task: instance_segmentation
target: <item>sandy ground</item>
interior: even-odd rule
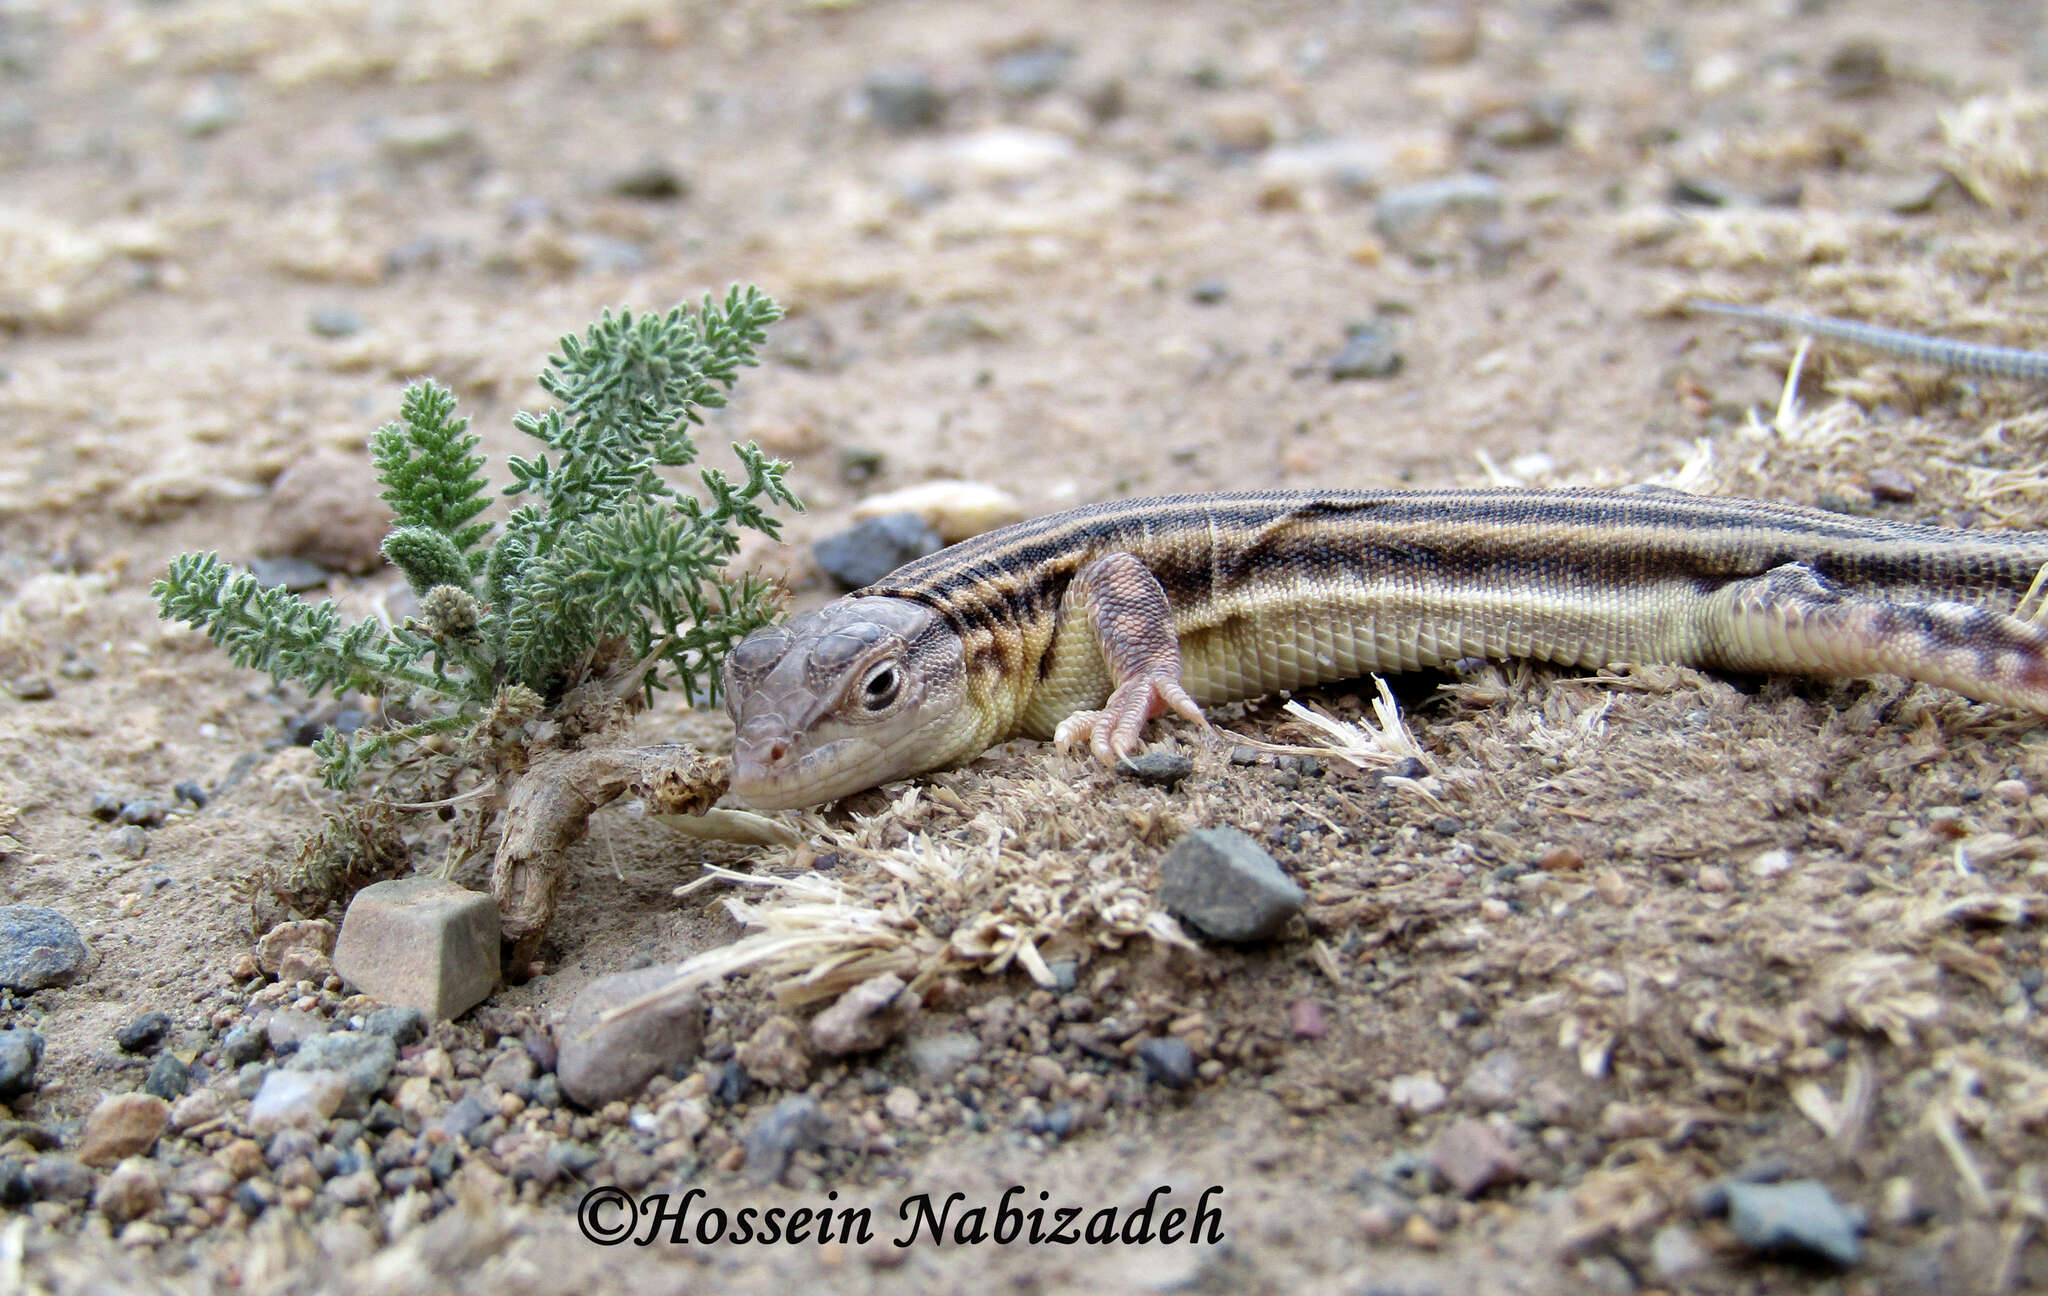
[[[228,881],[292,851],[327,797],[282,728],[307,708],[155,617],[147,585],[180,550],[259,551],[271,484],[309,450],[355,455],[417,374],[452,383],[495,458],[517,448],[510,413],[544,403],[531,377],[555,339],[611,304],[656,308],[746,279],[792,311],[705,441],[750,437],[795,462],[799,546],[842,527],[863,494],[953,475],[1007,488],[1033,513],[1109,496],[1258,486],[1665,482],[1957,524],[2048,526],[2048,424],[2027,392],[1834,356],[1809,364],[1798,415],[1770,426],[1790,349],[1782,338],[1673,311],[1689,295],[1793,306],[2010,345],[2042,345],[2048,56],[2036,10],[1988,3],[1068,4],[596,4],[571,26],[540,5],[181,4],[8,4],[0,21],[0,676],[50,697],[0,697],[0,871],[8,901],[63,910],[92,944],[90,975],[0,1010],[47,1038],[41,1089],[13,1115],[67,1133],[102,1094],[141,1084],[111,1034],[148,1008],[200,1030],[248,1002],[225,969],[251,942]],[[901,801],[897,789],[809,819],[802,853],[704,852],[616,811],[579,851],[545,975],[501,993],[497,1007],[545,1014],[597,973],[693,955],[741,934],[716,890],[672,898],[705,859],[790,876],[831,850],[851,895],[907,850],[1001,857],[947,893],[959,916],[1035,914],[1050,950],[1080,962],[1081,1006],[1063,1005],[1013,967],[955,974],[927,1014],[982,1039],[977,1074],[930,1082],[897,1051],[813,1070],[807,1088],[848,1119],[888,1126],[878,1095],[903,1084],[925,1104],[890,1140],[812,1154],[772,1189],[707,1163],[694,1181],[721,1204],[896,1203],[919,1191],[991,1200],[1013,1183],[1092,1207],[1222,1186],[1228,1238],[1220,1247],[592,1247],[573,1231],[576,1192],[471,1194],[424,1225],[391,1207],[165,1227],[124,1239],[84,1207],[29,1216],[0,1249],[0,1273],[63,1291],[105,1280],[308,1291],[493,1284],[512,1291],[714,1282],[729,1290],[2015,1291],[2048,1287],[2042,906],[2048,754],[2029,718],[1892,682],[1795,684],[1662,671],[1587,678],[1512,667],[1398,685],[1438,780],[1420,792],[1346,770],[1242,766],[1178,733],[1198,772],[1177,794],[1134,786],[1022,743]],[[1088,871],[1146,894],[1167,841],[1217,823],[1257,835],[1311,894],[1306,920],[1270,948],[1189,952],[1112,930]],[[1867,1214],[1866,1256],[1842,1274],[1753,1257],[1694,1201],[1719,1176],[1772,1164]],[[1520,1170],[1477,1198],[1394,1182],[1455,1123],[1490,1110],[1460,1084],[1497,1054],[1515,1063],[1514,1097],[1490,1108]],[[216,791],[122,858],[88,804],[103,786],[160,797],[187,779]],[[1030,1132],[1029,1056],[1054,1057],[1089,1116],[1065,1139]],[[1125,1047],[1145,1032],[1178,1034],[1209,1067],[1182,1093],[1147,1084]],[[889,71],[920,75],[943,103],[929,125],[891,130],[862,87]],[[1486,198],[1403,227],[1387,195],[1449,176],[1484,176]],[[1348,326],[1389,327],[1403,362],[1391,377],[1332,380]],[[723,989],[711,1041],[729,1048],[777,1011],[764,977]],[[756,549],[807,606],[831,594],[800,552]],[[718,733],[671,703],[641,722],[646,735]],[[367,608],[394,580],[336,576],[331,594]],[[1418,1075],[1453,1091],[1440,1111],[1389,1096]],[[651,166],[679,182],[669,198],[622,193]],[[1005,59],[1065,50],[1039,86]],[[1285,718],[1269,707],[1227,721],[1270,737]],[[739,1131],[775,1094],[719,1118]],[[1317,698],[1355,716],[1357,686]]]

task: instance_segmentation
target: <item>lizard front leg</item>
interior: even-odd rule
[[[1200,707],[1183,686],[1180,647],[1166,593],[1156,577],[1132,554],[1117,551],[1091,562],[1078,573],[1065,595],[1062,624],[1087,626],[1114,685],[1103,709],[1077,711],[1058,723],[1053,739],[1062,753],[1084,739],[1097,760],[1106,766],[1140,751],[1144,724],[1170,709],[1206,730],[1208,723]]]

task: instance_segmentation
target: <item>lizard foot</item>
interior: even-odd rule
[[[1063,755],[1076,743],[1085,740],[1096,760],[1104,766],[1114,766],[1118,759],[1136,755],[1143,748],[1142,733],[1146,722],[1170,709],[1204,729],[1210,727],[1200,707],[1174,677],[1142,677],[1125,681],[1116,688],[1102,710],[1079,711],[1065,718],[1055,730],[1054,742]]]

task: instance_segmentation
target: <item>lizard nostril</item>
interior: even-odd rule
[[[763,753],[765,762],[770,765],[780,764],[786,757],[789,751],[789,743],[782,741],[777,741],[768,745]]]

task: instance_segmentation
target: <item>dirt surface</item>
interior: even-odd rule
[[[2048,422],[2031,393],[1829,353],[1808,363],[1800,409],[1774,421],[1788,340],[1672,309],[1692,295],[1774,305],[2019,346],[2046,344],[2048,39],[2033,8],[1987,3],[1080,4],[701,4],[603,0],[570,24],[549,5],[20,4],[0,13],[0,610],[0,871],[7,903],[55,907],[86,935],[93,962],[76,985],[0,1000],[0,1016],[45,1038],[38,1088],[13,1102],[0,1160],[64,1155],[101,1094],[139,1089],[150,1062],[113,1044],[139,1013],[168,1012],[200,1084],[233,1085],[220,1036],[297,995],[230,974],[253,942],[231,881],[293,852],[329,797],[286,729],[312,708],[156,618],[147,586],[178,551],[262,552],[279,474],[316,450],[354,464],[412,376],[446,380],[499,458],[549,347],[608,305],[656,308],[746,279],[792,311],[705,441],[752,438],[795,462],[799,547],[843,527],[862,496],[945,476],[1007,488],[1032,513],[1118,495],[1260,486],[1657,482],[1967,525],[2048,526]],[[942,1076],[902,1045],[847,1061],[816,1060],[705,1108],[729,1057],[776,1037],[775,969],[725,982],[694,1074],[611,1113],[501,1104],[508,1134],[587,1145],[596,1159],[548,1186],[492,1150],[367,1205],[276,1169],[267,1210],[192,1177],[243,1119],[157,1144],[169,1197],[141,1219],[48,1193],[0,1225],[0,1274],[36,1289],[558,1290],[716,1283],[722,1290],[1693,1291],[1995,1292],[2048,1289],[2048,1030],[2042,1026],[2048,751],[2032,718],[1887,680],[1836,684],[1504,667],[1396,683],[1425,765],[1391,781],[1327,758],[1239,763],[1175,725],[1160,730],[1197,768],[1176,792],[1125,782],[1033,743],[800,820],[799,849],[700,848],[615,808],[580,848],[543,972],[407,1051],[397,1073],[504,1098],[480,1073],[597,974],[695,956],[743,936],[722,886],[673,896],[705,863],[823,884],[841,907],[901,908],[899,953],[937,967],[915,1036],[971,1036],[976,1057]],[[993,1204],[1012,1183],[1091,1209],[1223,1189],[1220,1245],[891,1247],[898,1203],[919,1192]],[[1159,857],[1184,830],[1228,824],[1252,834],[1309,893],[1303,918],[1262,947],[1180,946],[1153,921]],[[574,1229],[584,1188],[636,1178],[725,1207],[874,1205],[874,1244],[595,1246]],[[1730,1175],[1819,1181],[1864,1224],[1862,1258],[1841,1271],[1756,1254],[1701,1199]],[[781,1098],[812,1094],[833,1130],[764,1188],[733,1153]],[[132,859],[90,808],[101,789],[177,805]],[[1349,328],[1390,333],[1396,373],[1334,379]],[[1477,1137],[1512,1163],[1467,1197],[1443,1171]],[[808,607],[831,594],[800,550],[755,550]],[[1198,1067],[1183,1090],[1150,1079],[1139,1046],[1172,1038]],[[387,570],[332,577],[327,593],[365,611],[399,584]],[[671,700],[638,732],[719,739]],[[1303,735],[1271,705],[1222,720],[1263,737]],[[1350,719],[1371,691],[1351,685],[1311,699]],[[1466,178],[1414,221],[1417,183]],[[665,1103],[710,1113],[678,1141]],[[305,998],[327,1018],[357,1009],[332,989]]]

